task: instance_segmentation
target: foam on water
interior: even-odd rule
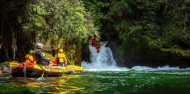
[[[100,48],[100,52],[98,53],[95,47],[91,46],[89,46],[90,52],[90,63],[88,62],[83,61],[82,63],[82,67],[85,69],[100,70],[104,70],[104,69],[108,70],[117,69],[118,67],[117,68],[116,63],[114,59],[113,58],[111,49],[108,47],[106,47],[106,42],[104,42],[102,46]]]
[[[84,60],[81,64],[81,65],[84,69],[84,71],[128,71],[132,70],[139,71],[154,71],[171,70],[190,70],[190,68],[182,69],[181,69],[178,67],[172,67],[168,66],[168,65],[155,68],[153,68],[145,66],[136,66],[129,69],[129,68],[124,67],[120,67],[116,66],[116,63],[113,57],[111,49],[108,47],[106,47],[107,42],[103,42],[103,44],[100,48],[100,52],[98,54],[96,48],[92,46],[89,46],[90,52],[90,62],[85,62]]]

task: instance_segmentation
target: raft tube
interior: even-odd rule
[[[61,66],[45,66],[37,64],[28,64],[24,65],[23,63],[19,63],[18,62],[17,67],[15,67],[12,71],[12,76],[22,77],[26,76],[27,77],[38,77],[42,76],[43,73],[43,77],[55,77],[60,76],[64,74],[69,74],[78,72],[82,72],[83,70],[83,68],[79,66],[73,65],[67,65],[67,67]],[[15,66],[16,65],[14,61],[14,65],[13,63],[11,64]]]

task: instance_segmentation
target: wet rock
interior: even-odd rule
[[[12,70],[9,65],[10,62],[2,62],[4,63],[0,63],[0,76],[4,76],[9,75],[12,73]]]
[[[4,73],[11,73],[12,71],[12,69],[8,67],[4,67],[3,72]]]

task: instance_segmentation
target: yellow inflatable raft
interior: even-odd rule
[[[25,77],[23,76],[30,77],[39,77],[43,74],[44,77],[52,77],[61,76],[63,74],[70,74],[74,72],[82,72],[83,70],[83,68],[79,66],[73,65],[67,65],[67,67],[61,66],[45,66],[37,64],[28,64],[20,63],[13,61],[14,62],[10,62],[10,67],[12,67],[12,75],[14,76]]]

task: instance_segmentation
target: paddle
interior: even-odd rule
[[[36,80],[40,81],[44,81],[45,80],[44,76],[45,70],[46,67],[42,68],[44,67],[40,66],[43,70],[41,77],[40,77]]]
[[[23,63],[23,67],[24,65],[23,70],[24,74],[24,78],[26,78],[26,63]]]
[[[43,68],[43,71],[41,77],[40,77],[36,80],[40,81],[44,81],[45,80],[44,76],[46,69],[50,68],[48,66],[48,65],[47,63],[44,67],[44,68],[41,66],[40,66],[42,70]],[[50,64],[52,63],[51,61]]]
[[[41,76],[42,77],[40,77],[36,80],[40,81],[44,81],[46,79],[42,76],[44,76],[45,70],[44,70]]]

